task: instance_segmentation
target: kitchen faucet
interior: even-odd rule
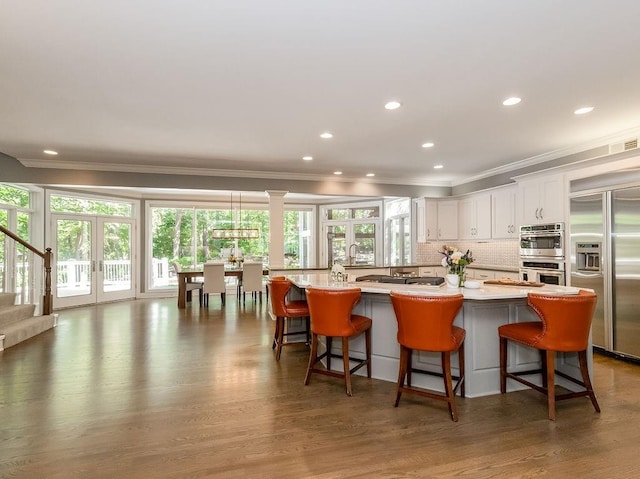
[[[354,264],[358,250],[358,245],[355,243],[354,243],[349,246],[349,265],[351,266]],[[355,246],[354,253],[352,256],[352,248],[354,248]]]

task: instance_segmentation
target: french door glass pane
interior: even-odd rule
[[[6,257],[6,250],[7,240],[5,235],[0,234],[0,292],[7,292],[6,277],[7,264]],[[5,209],[0,209],[0,224],[6,228],[8,225],[8,213]]]
[[[132,288],[132,279],[131,275],[132,267],[131,259],[132,231],[132,226],[130,223],[108,222],[104,222],[103,231],[103,291],[108,292],[128,290]]]
[[[87,220],[67,219],[57,219],[56,237],[57,279],[56,285],[57,291],[57,297],[65,297],[85,295],[90,294],[92,290],[92,267],[91,263],[92,243],[92,222]]]

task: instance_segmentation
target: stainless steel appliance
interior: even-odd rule
[[[619,355],[640,358],[640,187],[612,189],[598,193],[572,197],[570,203],[571,285],[594,289],[599,296],[592,328],[593,342],[595,346]]]
[[[541,283],[565,286],[565,271],[564,258],[540,258],[535,259],[521,258],[520,265],[520,279],[524,281],[531,281]]]
[[[564,223],[553,223],[547,224],[525,225],[520,227],[520,257],[564,257]]]
[[[557,285],[565,285],[564,223],[525,225],[520,227],[520,280],[529,281]]]

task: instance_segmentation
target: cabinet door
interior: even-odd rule
[[[483,194],[476,197],[475,202],[476,205],[475,210],[475,239],[487,239],[491,238],[491,220],[492,216],[491,207],[491,196],[488,194]]]
[[[495,239],[508,238],[513,238],[518,237],[518,229],[516,223],[516,202],[517,190],[514,186],[510,188],[493,192],[491,196],[492,216],[491,220],[492,228],[491,237]]]
[[[546,223],[560,222],[564,221],[564,206],[565,202],[564,195],[564,184],[562,176],[555,176],[543,180],[539,186],[540,194],[540,208],[539,213],[540,221]]]
[[[425,235],[427,241],[432,241],[438,239],[438,205],[437,200],[426,200],[425,207],[426,221],[425,228],[426,226]]]
[[[552,223],[564,221],[564,206],[565,202],[564,193],[564,181],[562,175],[555,175],[547,177],[523,181],[519,185],[520,207],[520,224]]]
[[[532,180],[520,183],[519,188],[520,210],[520,224],[534,224],[540,221],[539,213],[540,207],[540,187],[538,181]]]
[[[426,199],[422,198],[415,201],[416,206],[416,239],[418,243],[422,243],[427,241],[426,230],[426,212],[425,207]]]
[[[438,228],[438,239],[448,240],[450,239],[458,239],[458,200],[452,200],[450,201],[439,201],[437,206]]]
[[[459,230],[458,231],[460,239],[472,239],[475,237],[476,217],[476,205],[474,199],[469,198],[458,201]]]

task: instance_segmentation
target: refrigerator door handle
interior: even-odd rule
[[[588,273],[576,272],[572,272],[571,275],[576,277],[585,278],[592,278],[603,277],[603,273]]]

